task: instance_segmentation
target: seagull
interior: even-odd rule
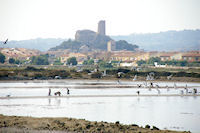
[[[7,44],[8,40],[7,38],[6,41],[2,44]]]

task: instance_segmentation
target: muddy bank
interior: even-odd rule
[[[0,115],[0,132],[42,132],[55,131],[59,133],[60,132],[67,132],[71,133],[74,132],[89,132],[87,133],[93,132],[97,132],[112,133],[116,132],[121,133],[119,132],[128,133],[190,133],[188,132],[183,132],[164,130],[160,130],[158,127],[146,125],[144,128],[139,126],[135,124],[129,125],[125,125],[121,124],[118,122],[113,123],[101,122],[93,122],[82,119],[64,118],[38,118],[30,117],[12,116],[8,116]]]

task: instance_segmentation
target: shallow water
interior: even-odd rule
[[[80,118],[93,121],[102,121],[113,122],[120,121],[120,123],[128,124],[132,124],[134,123],[144,127],[147,124],[156,126],[162,129],[183,130],[195,132],[200,132],[200,127],[198,126],[200,122],[200,96],[164,96],[160,97],[152,96],[145,96],[147,97],[138,96],[134,97],[85,97],[51,98],[9,99],[0,99],[0,114],[25,116],[46,117],[67,117]],[[138,89],[143,94],[156,94],[158,93],[156,89],[149,90],[148,88],[110,88],[104,89],[95,87],[91,89],[85,88],[75,88],[81,85],[93,86],[98,85],[106,87],[110,85],[119,85],[116,81],[69,81],[63,81],[57,80],[55,81],[33,81],[26,83],[20,81],[18,82],[14,82],[0,83],[0,97],[5,97],[8,93],[12,96],[47,96],[49,88],[52,88],[52,92],[60,90],[64,96],[67,89],[63,89],[63,87],[70,87],[70,95],[112,95],[135,94]],[[177,90],[172,88],[168,90],[165,88],[160,89],[161,94],[179,94],[181,87]],[[199,93],[200,83],[187,83],[187,85],[191,90],[193,87],[197,88]],[[143,82],[132,82],[124,81],[119,84],[126,85],[136,85]],[[165,82],[156,82],[161,86],[173,86],[175,83]],[[176,83],[177,86],[185,86],[186,83]]]

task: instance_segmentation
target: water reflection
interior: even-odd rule
[[[51,105],[51,98],[48,98],[48,105]]]

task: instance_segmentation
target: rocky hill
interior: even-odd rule
[[[76,36],[76,40],[81,42],[81,46],[85,46],[96,47],[99,49],[106,49],[106,41],[111,39],[116,40],[114,41],[124,40],[130,43],[138,45],[140,49],[143,49],[149,51],[185,51],[196,50],[200,50],[200,30],[193,30],[173,31],[169,31],[157,33],[136,34],[124,35],[107,37],[109,36],[103,36],[103,37],[97,34],[93,31],[87,30],[80,30],[82,31],[77,31]],[[19,48],[36,49],[42,51],[46,51],[57,46],[62,45],[61,50],[65,47],[61,44],[66,44],[67,40],[67,39],[46,38],[48,39],[37,38],[37,39],[26,40],[14,41],[10,41],[10,39],[6,45],[4,45],[3,42],[0,42],[0,47],[7,48]],[[72,47],[71,44],[66,48]],[[79,47],[78,43],[75,47]],[[106,40],[105,42],[104,39]]]
[[[102,50],[106,51],[107,49],[107,42],[111,40],[112,40],[109,36],[97,34],[96,32],[89,30],[78,30],[75,35],[75,40],[72,41],[72,40],[65,41],[63,42],[58,46],[51,48],[50,51],[54,51],[59,50],[69,49],[71,51],[78,52],[85,51],[85,49],[88,49],[88,51],[95,50]],[[139,46],[130,44],[129,43],[123,40],[121,40],[116,42],[116,50],[127,50],[134,51]]]
[[[89,30],[78,30],[75,35],[75,40],[79,42],[82,42],[80,43],[84,45],[88,45],[93,49],[95,49],[106,50],[107,46],[107,42],[111,40],[112,40],[109,36],[101,35],[96,33],[96,32]]]

